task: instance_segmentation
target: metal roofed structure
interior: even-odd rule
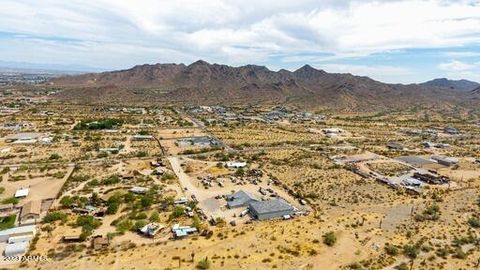
[[[230,208],[244,207],[248,206],[251,202],[255,202],[258,200],[257,199],[247,192],[240,190],[231,195],[227,195],[227,207]]]
[[[295,212],[295,208],[283,199],[273,199],[275,200],[261,201],[250,202],[249,209],[252,216],[260,220],[264,220],[274,218],[279,218],[287,215],[291,215]]]
[[[5,249],[4,254],[6,256],[16,256],[25,254],[28,248],[29,242],[25,241],[23,242],[14,242],[16,243],[7,244]]]
[[[32,239],[36,233],[36,229],[35,225],[30,225],[28,226],[24,226],[16,227],[0,231],[0,242],[6,242],[10,237],[21,236],[31,236]]]

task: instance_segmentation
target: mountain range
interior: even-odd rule
[[[62,101],[81,103],[106,104],[118,103],[126,105],[213,105],[217,104],[230,105],[284,104],[309,109],[338,109],[348,111],[366,111],[392,109],[402,109],[415,106],[432,107],[453,107],[460,106],[477,109],[480,96],[480,84],[465,80],[456,81],[445,79],[437,79],[419,84],[387,84],[366,77],[349,74],[330,73],[306,65],[292,72],[287,70],[272,71],[263,66],[251,65],[236,67],[210,63],[200,60],[189,65],[173,64],[139,65],[126,70],[58,77],[48,83],[63,90],[55,96]]]

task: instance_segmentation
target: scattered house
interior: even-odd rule
[[[253,217],[259,220],[263,220],[275,218],[281,218],[287,215],[293,215],[294,211],[295,211],[294,207],[284,200],[282,199],[272,199],[274,200],[262,201],[254,201],[250,203],[248,208],[250,212]]]
[[[10,243],[6,245],[4,253],[4,256],[20,256],[25,254],[28,249],[29,243],[28,241],[22,241],[20,242]]]
[[[14,122],[12,123],[7,123],[3,124],[0,128],[3,129],[20,129],[27,128],[31,126],[31,124],[27,123],[20,123]]]
[[[35,144],[40,138],[44,136],[44,134],[40,133],[19,133],[15,134],[9,135],[5,137],[5,141],[6,143],[19,144]]]
[[[22,189],[18,189],[15,193],[14,197],[17,198],[24,198],[28,196],[29,192],[29,188],[20,188]]]
[[[128,173],[121,175],[121,178],[124,180],[130,180],[134,179],[134,175],[131,173]]]
[[[435,163],[431,160],[427,158],[424,158],[420,156],[403,156],[396,158],[396,159],[406,163],[412,166],[417,167],[421,167],[429,164],[433,164]]]
[[[12,211],[14,208],[14,204],[10,203],[11,204],[1,204],[0,207],[0,213],[4,213]]]
[[[160,167],[164,165],[162,161],[161,160],[157,160],[155,161],[151,161],[150,164],[152,167]]]
[[[140,134],[136,134],[133,136],[133,140],[136,141],[147,141],[152,140],[155,138],[151,135],[144,135]]]
[[[41,207],[41,201],[39,200],[28,201],[25,205],[23,205],[20,215],[20,222],[22,225],[25,224],[35,224],[40,221]]]
[[[175,238],[183,238],[187,236],[196,232],[197,232],[197,229],[195,227],[185,226],[181,226],[178,224],[174,224],[172,227],[172,231],[174,234]]]
[[[421,144],[423,145],[423,146],[427,148],[447,148],[451,146],[449,144],[439,143],[425,142]]]
[[[451,180],[447,177],[443,176],[430,173],[431,172],[425,173],[415,172],[413,176],[413,178],[414,178],[426,183],[431,184],[437,185],[449,183],[448,182]]]
[[[86,205],[84,208],[76,207],[72,209],[72,212],[79,214],[90,214],[94,213],[97,209],[96,207],[90,205]]]
[[[460,133],[459,130],[453,127],[449,126],[450,127],[445,127],[444,129],[444,133],[452,135],[456,135]]]
[[[423,185],[423,182],[415,178],[406,178],[408,179],[403,179],[402,181],[402,185],[407,186],[419,187]]]
[[[103,250],[108,248],[110,243],[108,239],[109,238],[105,238],[100,235],[99,235],[92,237],[92,248],[95,250]]]
[[[247,163],[243,161],[239,161],[241,162],[227,162],[226,165],[228,168],[243,168],[247,166]]]
[[[435,144],[435,147],[438,148],[448,148],[451,146],[448,144],[443,143],[442,143]]]
[[[446,166],[451,166],[456,164],[460,161],[457,158],[441,156],[432,156],[431,159],[436,161],[439,164]]]
[[[165,228],[165,226],[161,224],[157,223],[149,223],[140,229],[140,232],[145,235],[151,237],[153,237],[159,232]]]
[[[53,141],[53,137],[43,137],[41,138],[37,141],[41,144],[51,144]]]
[[[10,238],[15,239],[19,237],[30,240],[33,239],[36,233],[36,226],[34,225],[27,225],[29,226],[24,226],[16,227],[0,231],[0,242],[6,242],[10,240]]]
[[[152,175],[163,175],[165,173],[163,169],[161,168],[155,168],[152,173]]]
[[[65,235],[62,237],[62,241],[67,243],[72,242],[82,242],[82,239],[80,234],[71,234],[69,235]]]
[[[208,147],[209,146],[217,146],[221,145],[220,142],[213,138],[206,136],[202,136],[198,137],[194,137],[176,140],[176,144],[181,147],[194,146]]]
[[[257,177],[262,177],[263,175],[263,174],[262,170],[258,169],[251,169],[251,170],[247,172],[248,176]]]
[[[135,186],[128,190],[131,192],[137,194],[145,194],[149,189],[150,188],[142,187]]]
[[[344,130],[343,130],[339,128],[325,128],[327,129],[322,129],[322,131],[325,135],[330,136],[337,136],[339,134],[344,133]]]
[[[111,147],[109,148],[99,148],[98,151],[101,152],[116,153],[117,153],[121,150],[119,148],[115,147]]]
[[[117,129],[105,129],[101,131],[104,131],[102,132],[109,133],[117,133],[120,131]]]
[[[413,136],[419,136],[423,134],[423,131],[420,129],[406,128],[402,128],[401,127],[400,132],[402,132],[408,135]]]
[[[427,148],[434,148],[435,146],[435,144],[431,142],[423,142],[422,145]]]
[[[181,197],[181,198],[175,201],[174,203],[177,204],[186,204],[188,201],[189,200],[185,197]]]
[[[242,190],[241,190],[229,195],[228,194],[226,198],[227,200],[227,207],[231,209],[234,208],[243,207],[247,207],[251,202],[255,202],[258,201],[257,199],[250,194]]]
[[[391,150],[395,150],[400,151],[406,150],[406,147],[403,145],[397,142],[392,141],[387,143],[387,148]]]

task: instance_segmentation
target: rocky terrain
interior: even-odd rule
[[[387,84],[365,77],[343,74],[329,73],[306,65],[292,72],[286,70],[272,71],[263,66],[249,65],[238,67],[208,63],[200,60],[189,65],[173,64],[139,65],[127,70],[62,77],[51,80],[49,85],[63,89],[56,97],[62,101],[77,103],[89,103],[102,104],[122,100],[125,104],[150,105],[172,104],[203,105],[222,104],[226,105],[265,104],[280,104],[313,109],[339,109],[351,111],[366,111],[392,109],[401,109],[417,107],[453,108],[459,106],[467,108],[475,108],[475,101],[480,95],[480,91],[472,90],[477,83],[466,81],[452,81],[443,79],[435,80],[421,84]]]

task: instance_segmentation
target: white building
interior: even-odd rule
[[[24,198],[28,196],[29,192],[29,188],[22,188],[18,190],[15,193],[14,197],[17,198]]]
[[[247,166],[247,163],[242,161],[243,162],[227,162],[226,164],[228,168],[243,168]]]

